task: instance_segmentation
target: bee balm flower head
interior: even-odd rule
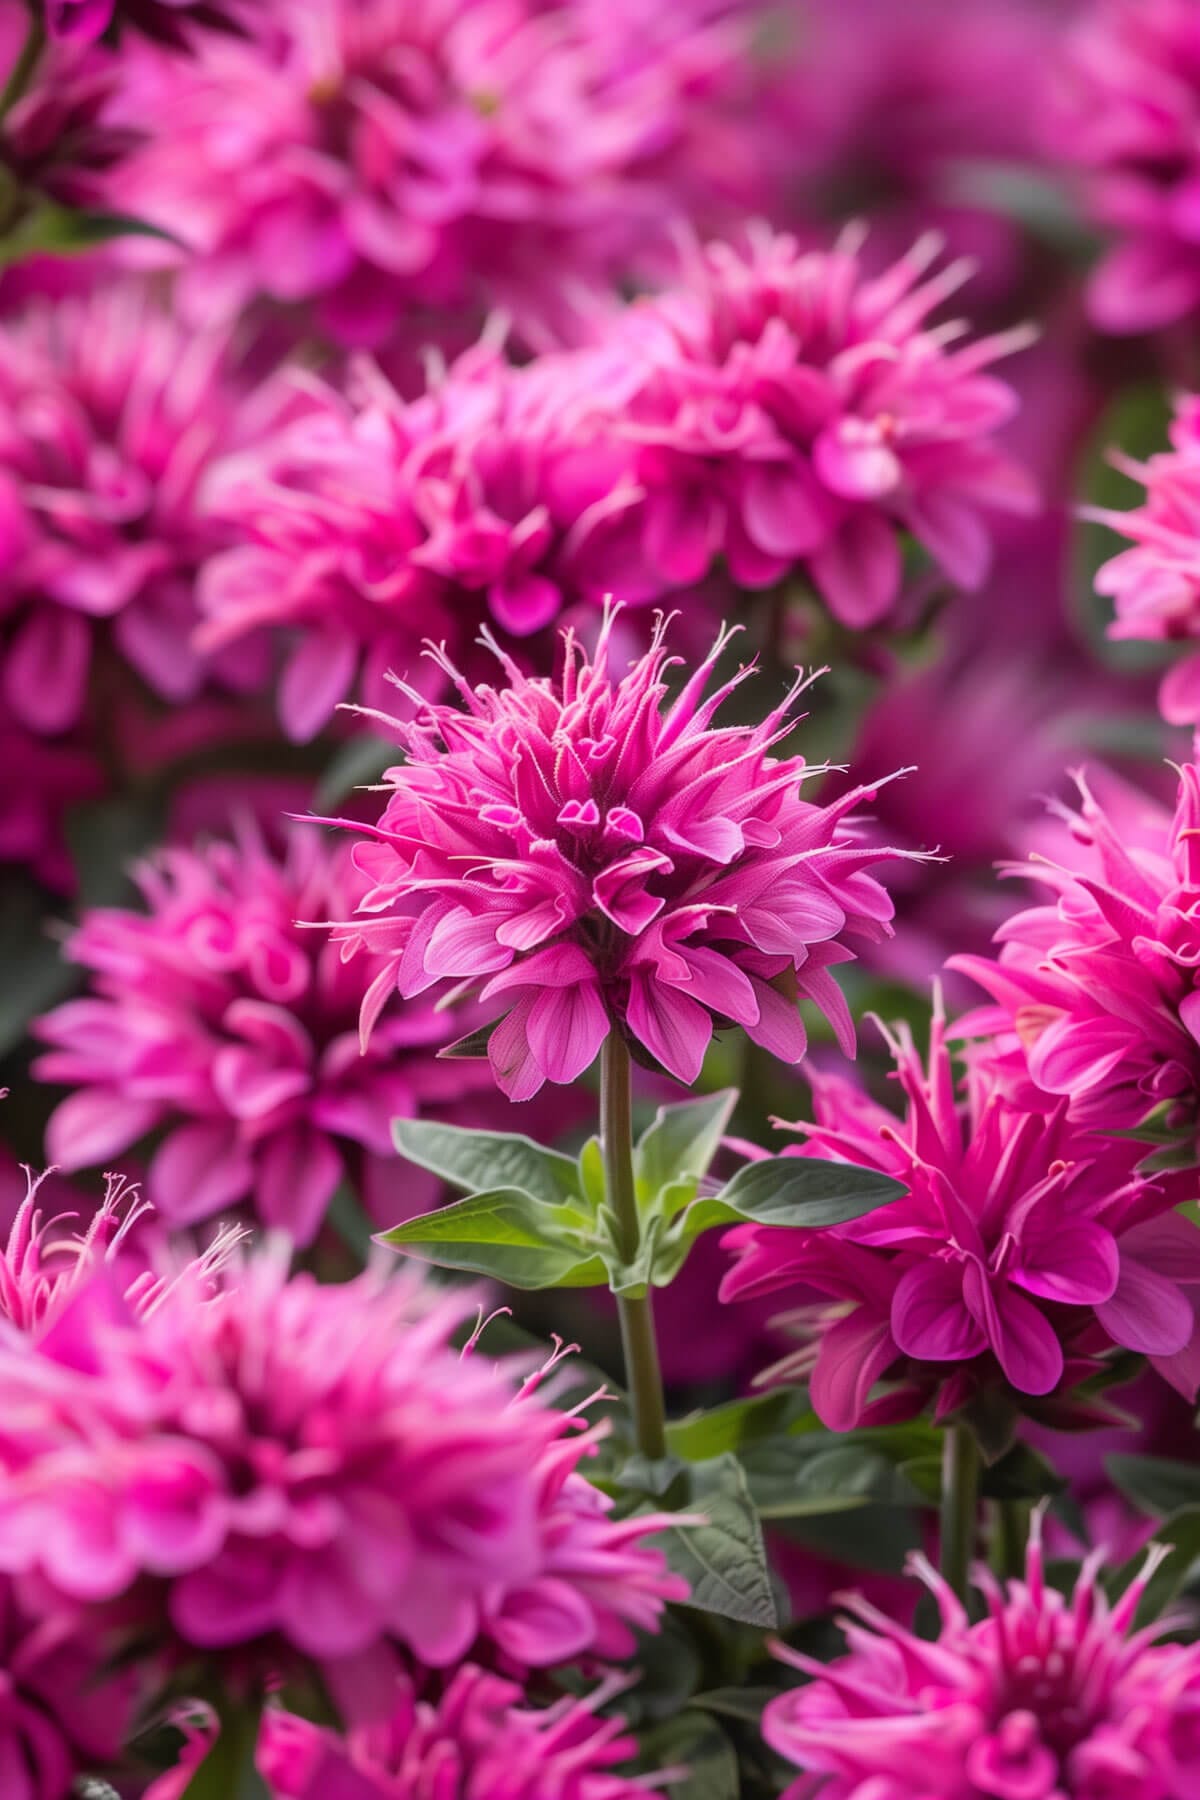
[[[888,933],[891,901],[868,870],[893,853],[861,842],[848,821],[864,789],[823,807],[800,798],[804,759],[770,754],[788,731],[800,681],[758,726],[715,724],[716,711],[751,670],[706,693],[725,635],[672,700],[664,678],[670,665],[661,621],[649,650],[619,677],[610,670],[611,613],[590,657],[568,632],[557,678],[528,678],[498,650],[508,686],[471,686],[454,672],[462,709],[420,702],[414,722],[396,725],[408,760],[388,775],[390,794],[375,835],[356,854],[372,885],[345,936],[391,958],[364,1008],[365,1027],[393,984],[411,996],[448,977],[481,985],[481,999],[503,1015],[488,1043],[493,1073],[511,1099],[528,1099],[548,1080],[568,1084],[590,1065],[611,1029],[619,1030],[683,1083],[695,1081],[716,1022],[732,1021],[788,1062],[803,1055],[807,1039],[795,1005],[801,994],[818,1002],[848,1047],[854,1042],[848,1011],[828,968],[853,957],[846,940]]]

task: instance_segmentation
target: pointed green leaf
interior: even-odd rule
[[[699,1099],[662,1107],[635,1147],[635,1168],[641,1200],[650,1203],[660,1190],[684,1177],[702,1178],[707,1172],[724,1135],[738,1097],[735,1090],[726,1090]]]
[[[603,1154],[599,1138],[593,1135],[585,1143],[579,1153],[577,1161],[580,1191],[594,1209],[598,1210],[605,1204],[606,1188]]]
[[[653,1276],[657,1285],[667,1285],[680,1269],[695,1238],[708,1229],[746,1221],[777,1227],[819,1229],[846,1222],[893,1200],[906,1191],[902,1184],[876,1171],[813,1159],[780,1156],[744,1165],[718,1196],[694,1200],[665,1233]]]
[[[740,1465],[734,1456],[724,1456],[688,1470],[692,1485],[687,1504],[704,1517],[705,1524],[670,1528],[656,1535],[672,1569],[690,1583],[689,1605],[746,1624],[774,1629],[778,1621],[760,1524]]]
[[[579,1176],[574,1160],[520,1135],[457,1127],[428,1120],[399,1119],[392,1122],[392,1139],[403,1157],[469,1193],[512,1187],[551,1205],[577,1200],[579,1193]]]
[[[1161,1457],[1125,1455],[1111,1455],[1105,1459],[1105,1469],[1116,1487],[1141,1510],[1153,1516],[1163,1517],[1185,1507],[1200,1506],[1200,1467]]]
[[[923,1495],[888,1457],[866,1444],[831,1441],[826,1433],[819,1437],[775,1438],[746,1448],[743,1458],[750,1494],[761,1518],[792,1519],[848,1511],[871,1504],[913,1506],[922,1503]]]
[[[549,1206],[518,1189],[507,1188],[475,1195],[400,1224],[375,1240],[435,1265],[493,1277],[513,1287],[528,1289],[604,1285],[608,1275],[601,1259],[590,1252],[586,1236],[589,1221],[567,1206]]]
[[[666,1434],[669,1449],[674,1455],[693,1461],[709,1459],[728,1452],[740,1452],[745,1445],[787,1431],[818,1431],[822,1429],[803,1389],[780,1388],[751,1398],[733,1401],[668,1425]]]
[[[655,1774],[666,1768],[680,1767],[687,1772],[670,1786],[671,1800],[738,1800],[741,1790],[737,1759],[731,1742],[715,1719],[690,1708],[643,1734],[639,1763],[647,1774]]]

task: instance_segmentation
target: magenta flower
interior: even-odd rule
[[[416,401],[404,403],[376,368],[358,367],[348,397],[304,377],[286,397],[278,430],[216,470],[209,498],[237,545],[210,561],[201,580],[204,645],[235,647],[262,626],[285,632],[292,645],[279,688],[279,714],[290,738],[307,740],[357,691],[370,708],[387,706],[389,672],[410,674],[430,636],[456,656],[469,655],[478,626],[487,621],[548,664],[552,647],[547,629],[564,609],[580,603],[597,608],[606,595],[642,601],[659,591],[640,559],[631,458],[606,423],[630,375],[612,352],[590,351],[546,357],[515,371],[484,341]]]
[[[939,1417],[955,1412],[980,1386],[1001,1384],[1022,1397],[1064,1396],[1092,1358],[1115,1343],[1156,1358],[1166,1373],[1188,1380],[1197,1324],[1185,1287],[1200,1283],[1200,1231],[1171,1210],[1171,1196],[1133,1172],[1140,1146],[1071,1128],[1066,1103],[1029,1111],[1006,1090],[1002,1065],[981,1056],[971,1063],[960,1100],[939,1011],[933,1021],[928,1068],[923,1067],[906,1027],[888,1039],[908,1105],[901,1121],[846,1078],[811,1074],[817,1123],[801,1126],[809,1153],[880,1170],[905,1182],[910,1192],[879,1215],[814,1235],[739,1226],[725,1240],[739,1255],[721,1288],[722,1299],[749,1297],[793,1286],[805,1286],[833,1301],[798,1314],[806,1344],[770,1373],[783,1379],[810,1373],[813,1406],[832,1429],[842,1430],[937,1393]],[[902,1384],[899,1391],[871,1401],[880,1381]]]
[[[1190,764],[1181,768],[1174,817],[1147,799],[1136,816],[1114,820],[1079,777],[1079,810],[1062,812],[1069,826],[1070,863],[1037,860],[1013,870],[1048,893],[1049,903],[1015,913],[996,935],[1001,947],[997,960],[959,955],[950,965],[973,977],[997,1003],[963,1021],[963,1030],[1008,1034],[1023,1072],[1043,1093],[1064,1098],[1073,1121],[1102,1131],[1138,1128],[1155,1112],[1165,1135],[1179,1137],[1181,1150],[1193,1146],[1200,1131],[1200,1023],[1194,919],[1200,900],[1200,771]]]
[[[120,1176],[108,1176],[105,1196],[83,1231],[77,1231],[78,1213],[45,1216],[38,1206],[45,1177],[35,1177],[25,1169],[26,1192],[9,1229],[7,1241],[0,1243],[0,1329],[5,1323],[27,1337],[36,1338],[49,1330],[73,1297],[106,1264],[114,1263],[122,1251],[124,1239],[148,1209]]]
[[[1184,396],[1178,403],[1169,434],[1172,447],[1141,464],[1114,452],[1111,458],[1122,471],[1146,487],[1145,504],[1127,511],[1087,508],[1085,513],[1130,539],[1133,545],[1102,566],[1096,578],[1096,591],[1115,600],[1116,618],[1107,631],[1111,638],[1193,643],[1200,637],[1200,397]],[[1194,648],[1168,671],[1159,690],[1159,706],[1169,724],[1200,726],[1200,651]]]
[[[209,460],[235,433],[236,393],[226,366],[224,338],[184,331],[138,288],[124,285],[83,297],[35,304],[6,325],[0,347],[0,689],[11,716],[31,731],[52,735],[73,726],[83,713],[96,633],[106,624],[119,653],[164,698],[177,702],[194,696],[209,670],[190,645],[198,564],[223,540],[198,511],[198,485]],[[211,672],[235,687],[260,684],[267,671],[254,645],[218,660]]]
[[[508,687],[470,687],[439,653],[466,710],[421,702],[415,723],[395,725],[408,760],[388,774],[389,797],[378,827],[355,855],[371,886],[346,937],[388,958],[390,973],[376,979],[364,1009],[365,1031],[392,986],[413,997],[447,976],[481,986],[481,1000],[503,1016],[488,1042],[492,1073],[510,1099],[529,1099],[547,1080],[569,1084],[588,1067],[614,1026],[681,1082],[695,1082],[716,1021],[733,1021],[775,1054],[795,1062],[807,1044],[795,1000],[806,995],[826,1012],[844,1044],[854,1042],[849,1012],[828,968],[853,958],[844,938],[876,938],[888,931],[891,902],[867,870],[892,853],[864,845],[846,820],[865,795],[859,790],[824,808],[798,798],[809,770],[799,756],[776,760],[769,752],[791,729],[790,709],[803,681],[757,726],[713,726],[718,707],[753,669],[744,668],[707,698],[704,691],[728,637],[723,635],[674,700],[666,703],[664,628],[661,620],[651,648],[618,679],[610,673],[611,613],[590,658],[568,632],[557,678],[527,678],[498,650]]]
[[[433,1684],[397,1671],[392,1711],[388,1717],[352,1730],[344,1740],[290,1714],[271,1708],[264,1717],[257,1762],[275,1800],[414,1800],[436,1792],[439,1800],[643,1800],[649,1789],[612,1767],[635,1754],[636,1741],[622,1732],[622,1720],[598,1717],[596,1709],[612,1692],[604,1687],[586,1701],[566,1698],[550,1708],[532,1709],[518,1684],[467,1663],[454,1670],[440,1696]],[[207,1752],[208,1739],[197,1735],[187,1746],[180,1767],[152,1784],[145,1800],[180,1800],[188,1777]]]
[[[1092,320],[1103,330],[1120,333],[1151,331],[1185,317],[1200,306],[1200,26],[1192,0],[1090,0],[1064,38],[1057,96],[1049,111],[1049,146],[1067,167],[1079,172],[1094,220],[1117,238],[1092,275],[1087,296]]]
[[[34,1586],[0,1576],[0,1772],[5,1800],[69,1800],[75,1778],[115,1760],[132,1713],[133,1689],[129,1675],[101,1677],[102,1651],[95,1637],[70,1609],[41,1606]]]
[[[76,874],[64,829],[67,813],[100,797],[106,786],[104,773],[94,753],[81,741],[50,742],[12,722],[0,722],[0,762],[7,774],[0,796],[0,861],[28,868],[38,881],[55,893],[71,895],[76,888]]]
[[[410,1678],[400,1679],[393,1715],[382,1727],[354,1735],[344,1745],[302,1721],[278,1714],[268,1714],[259,1760],[278,1800],[300,1800],[319,1794],[337,1800],[340,1781],[345,1782],[345,1800],[415,1800],[435,1777],[442,1788],[453,1769],[453,1786],[446,1791],[449,1800],[644,1800],[649,1790],[633,1778],[616,1773],[613,1767],[634,1755],[637,1742],[622,1731],[623,1720],[597,1718],[594,1701],[565,1698],[549,1710],[532,1710],[516,1684],[467,1664],[455,1671],[441,1699],[423,1698]],[[347,1781],[352,1770],[358,1786]]]
[[[135,1314],[103,1276],[83,1288],[30,1355],[22,1346],[0,1348],[7,1404],[0,1425],[0,1566],[39,1573],[68,1600],[96,1604],[127,1596],[153,1626],[160,1613],[185,1643],[218,1653],[239,1645],[272,1644],[328,1665],[340,1665],[345,1704],[380,1691],[364,1658],[386,1658],[392,1641],[437,1668],[458,1662],[482,1634],[527,1665],[548,1665],[612,1643],[611,1620],[653,1623],[667,1598],[686,1598],[687,1584],[667,1573],[661,1554],[638,1541],[666,1522],[650,1514],[611,1529],[607,1544],[580,1539],[574,1558],[561,1553],[563,1511],[593,1512],[605,1504],[573,1468],[597,1441],[572,1416],[540,1403],[509,1362],[458,1354],[449,1340],[473,1307],[473,1295],[372,1271],[343,1286],[287,1274],[287,1245],[280,1241],[259,1256],[226,1262],[212,1286],[183,1278]],[[562,1474],[547,1493],[546,1461]]]
[[[666,226],[682,209],[732,198],[751,205],[759,192],[754,158],[720,120],[747,88],[753,8],[714,23],[707,8],[673,8],[660,19],[632,7],[493,0],[287,0],[259,11],[250,40],[209,36],[185,59],[145,56],[132,68],[121,116],[150,130],[149,140],[121,172],[122,205],[182,238],[193,255],[183,272],[182,303],[193,317],[229,319],[258,296],[315,306],[319,327],[345,345],[378,345],[393,336],[403,315],[483,314],[499,304],[513,315],[527,340],[571,329],[607,298],[613,281],[669,242]]]
[[[235,840],[161,851],[136,872],[146,909],[93,908],[67,942],[66,955],[92,974],[92,994],[68,1001],[38,1021],[37,1034],[52,1047],[35,1064],[38,1077],[74,1088],[51,1117],[47,1138],[50,1159],[67,1171],[107,1163],[151,1130],[165,1134],[149,1165],[148,1195],[171,1225],[191,1224],[240,1204],[303,1244],[315,1237],[335,1189],[350,1169],[370,1205],[388,1181],[391,1120],[432,1109],[442,1116],[464,1098],[463,1075],[436,1061],[436,1049],[454,1034],[454,1022],[425,1003],[396,1010],[379,1025],[370,1053],[361,1055],[356,1021],[365,986],[385,964],[346,966],[327,929],[307,929],[303,922],[347,916],[365,890],[345,847],[332,848],[310,827],[291,828],[280,856],[246,825]]]
[[[926,319],[969,272],[961,263],[927,274],[941,247],[936,235],[924,238],[882,276],[866,277],[852,232],[832,252],[802,251],[791,237],[758,233],[744,253],[719,243],[693,254],[688,279],[670,294],[633,306],[624,327],[630,355],[646,371],[627,428],[641,449],[635,469],[645,490],[646,549],[652,566],[671,587],[693,584],[721,554],[737,586],[764,589],[797,569],[809,579],[839,622],[858,629],[877,624],[893,609],[901,590],[902,538],[911,533],[955,585],[974,589],[987,573],[991,545],[985,515],[991,509],[1028,512],[1035,502],[1027,477],[995,443],[995,433],[1015,413],[1016,396],[985,369],[1029,340],[1023,329],[957,346],[958,329],[928,327]]]
[[[1027,1552],[1025,1578],[1002,1587],[986,1567],[975,1574],[988,1603],[988,1616],[974,1625],[942,1578],[919,1556],[911,1565],[937,1599],[942,1624],[937,1638],[926,1642],[861,1600],[848,1599],[847,1654],[826,1665],[782,1648],[778,1654],[813,1679],[767,1703],[763,1733],[774,1750],[807,1773],[785,1792],[789,1800],[955,1800],[1190,1800],[1200,1779],[1200,1645],[1156,1643],[1170,1622],[1132,1630],[1138,1602],[1164,1550],[1154,1551],[1115,1605],[1098,1585],[1099,1558],[1086,1564],[1071,1595],[1060,1593],[1044,1579],[1040,1519],[1036,1516]]]

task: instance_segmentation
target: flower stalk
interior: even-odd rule
[[[601,1063],[601,1132],[608,1202],[616,1218],[622,1259],[629,1266],[636,1261],[640,1240],[633,1157],[631,1064],[628,1049],[618,1034],[613,1030],[604,1042]],[[622,1342],[626,1384],[630,1395],[637,1448],[650,1460],[660,1460],[666,1453],[665,1408],[650,1289],[643,1297],[616,1294]]]
[[[980,1467],[979,1448],[968,1425],[960,1423],[949,1427],[945,1435],[940,1523],[940,1571],[946,1584],[965,1606],[968,1598],[970,1569],[976,1542]]]

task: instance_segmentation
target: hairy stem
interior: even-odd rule
[[[622,1259],[628,1264],[635,1262],[640,1242],[633,1159],[631,1068],[628,1050],[614,1030],[604,1044],[601,1067],[601,1131],[608,1203],[616,1216]],[[620,1323],[627,1387],[630,1394],[637,1446],[646,1457],[656,1461],[666,1454],[664,1401],[650,1291],[643,1298],[616,1295]]]
[[[970,1568],[976,1546],[980,1463],[979,1452],[974,1436],[965,1424],[949,1426],[945,1435],[940,1523],[940,1566],[943,1577],[956,1596],[966,1605],[968,1597]]]

